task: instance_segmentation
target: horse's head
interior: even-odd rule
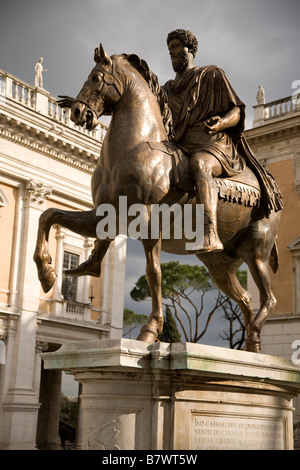
[[[173,138],[172,115],[167,103],[167,98],[165,92],[160,88],[157,77],[149,68],[147,63],[134,54],[129,54],[114,55],[110,58],[100,43],[100,47],[95,49],[94,56],[96,64],[76,99],[65,96],[60,97],[59,103],[62,107],[71,108],[71,119],[78,125],[85,126],[89,130],[94,129],[98,124],[98,118],[102,115],[108,115],[112,114],[114,106],[122,97],[127,96],[127,105],[131,98],[137,104],[141,105],[141,113],[136,122],[139,122],[145,118],[146,114],[142,107],[142,103],[147,103],[152,100],[159,104],[157,110],[153,108],[154,117],[156,117],[158,122],[162,119],[165,130],[170,138]],[[131,93],[130,98],[128,98],[128,93]],[[161,113],[156,115],[157,111]]]
[[[102,114],[109,115],[112,113],[112,109],[114,105],[120,98],[122,94],[122,84],[115,71],[113,61],[108,55],[100,43],[100,47],[95,49],[94,58],[96,65],[93,69],[78,95],[75,99],[63,96],[59,102],[62,107],[71,107],[71,119],[75,124],[83,126],[85,125],[88,130],[94,129],[98,124],[98,119]]]

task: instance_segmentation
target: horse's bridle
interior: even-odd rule
[[[103,78],[100,89],[96,92],[98,93],[93,92],[89,101],[99,102],[100,100],[99,96],[105,84],[109,85],[113,85],[121,98],[123,91],[122,83],[115,73],[114,66],[114,64],[112,64],[112,72],[108,72],[108,71],[101,67],[97,67],[97,69],[92,72],[100,72],[103,76]],[[95,107],[97,106],[94,106],[90,103],[88,103],[83,100],[79,100],[77,99],[76,101],[83,104],[94,112],[95,112]]]
[[[118,76],[116,75],[115,71],[115,67],[113,63],[112,64],[112,72],[109,72],[101,67],[97,68],[97,72],[98,71],[103,74],[103,82],[104,82],[108,85],[114,85],[115,88],[120,96],[122,96],[122,91],[123,93],[122,87],[122,83]],[[102,85],[101,89],[102,91],[103,83]]]

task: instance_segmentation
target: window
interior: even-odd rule
[[[66,275],[64,273],[62,284],[62,294],[65,300],[76,302],[77,286],[77,277]],[[76,268],[79,264],[79,255],[66,251],[64,253],[63,266],[63,270],[68,270]]]

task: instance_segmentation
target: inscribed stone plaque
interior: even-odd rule
[[[191,414],[192,426],[191,425],[192,433],[192,450],[285,450],[285,443],[284,422],[266,418],[240,417],[199,415]]]

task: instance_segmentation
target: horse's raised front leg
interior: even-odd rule
[[[56,275],[54,269],[51,265],[51,258],[48,247],[49,233],[52,225],[57,224],[69,229],[74,232],[84,236],[96,238],[96,221],[94,215],[94,211],[67,211],[51,208],[42,213],[40,217],[39,222],[36,246],[33,258],[36,264],[39,278],[44,292],[48,292],[53,286],[56,279]]]
[[[146,257],[146,274],[152,299],[152,311],[149,317],[148,323],[142,327],[136,340],[152,343],[157,339],[158,335],[162,331],[163,327],[162,293],[161,290],[161,269],[160,264],[161,244],[161,240],[153,240],[142,240]]]
[[[86,275],[96,277],[100,277],[101,271],[101,264],[104,257],[111,243],[111,240],[104,240],[96,239],[94,243],[94,247],[91,254],[87,260],[80,264],[77,268],[71,270],[67,270],[64,272],[68,275],[77,276],[84,276]]]

